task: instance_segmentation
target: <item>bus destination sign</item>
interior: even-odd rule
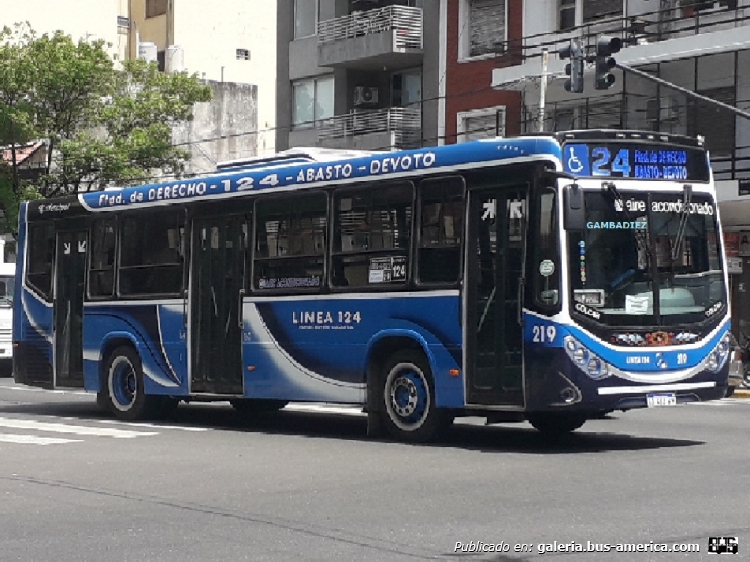
[[[706,152],[700,149],[676,145],[665,145],[642,143],[606,143],[567,143],[563,149],[564,171],[580,177],[614,177],[644,180],[693,181],[708,181],[709,176]]]

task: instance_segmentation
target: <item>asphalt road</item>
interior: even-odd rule
[[[173,420],[155,424],[119,423],[97,412],[93,397],[78,393],[31,390],[0,378],[0,561],[31,561],[388,560],[717,560],[708,550],[709,536],[731,536],[739,538],[740,558],[750,551],[750,500],[744,490],[750,470],[750,399],[728,399],[715,403],[621,413],[589,423],[563,442],[548,445],[528,424],[483,426],[476,420],[461,421],[439,444],[414,446],[365,438],[365,419],[355,410],[340,408],[326,413],[315,407],[285,411],[254,423],[242,422],[227,405],[182,405]],[[697,544],[701,553],[615,552],[619,543],[653,550],[662,544]],[[590,547],[611,548],[610,553],[550,552],[541,554],[539,549]],[[508,553],[470,552],[478,548],[509,548]],[[455,550],[457,541],[466,545],[465,552]]]

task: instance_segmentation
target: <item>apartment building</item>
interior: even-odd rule
[[[522,10],[523,38],[516,47],[517,58],[512,65],[499,65],[491,71],[490,82],[494,89],[521,92],[521,130],[525,132],[540,130],[566,130],[574,128],[624,128],[703,136],[711,155],[732,272],[733,314],[741,320],[750,321],[750,301],[747,297],[750,278],[750,246],[746,245],[748,255],[741,254],[739,240],[750,237],[750,120],[731,112],[630,73],[614,70],[615,84],[604,90],[595,89],[593,64],[586,65],[584,76],[584,93],[568,93],[564,88],[566,60],[560,60],[557,52],[573,38],[581,40],[588,54],[594,54],[597,37],[603,34],[619,38],[624,46],[615,56],[617,61],[687,89],[750,112],[750,0],[525,0]],[[540,108],[542,57],[545,48],[548,53],[550,78],[547,83],[543,114]]]
[[[276,0],[224,0],[220,3],[202,2],[194,0],[121,0],[129,2],[129,16],[136,43],[141,46],[141,57],[149,48],[154,50],[160,67],[165,70],[184,70],[197,73],[205,79],[217,83],[257,86],[257,108],[248,108],[246,112],[233,103],[233,111],[222,114],[215,124],[229,136],[221,153],[232,158],[253,156],[242,133],[247,132],[257,146],[257,156],[275,152],[276,82]],[[255,138],[256,125],[248,118],[257,110],[257,143]]]
[[[68,10],[62,9],[60,0],[35,0],[31,2],[3,2],[0,11],[0,27],[5,26],[12,27],[17,23],[28,22],[33,30],[40,35],[61,30],[75,39],[103,40],[109,45],[108,50],[114,59],[124,60],[128,55],[128,13],[130,0],[75,0],[75,7]]]
[[[523,35],[523,0],[443,0],[447,17],[446,50],[447,69],[445,95],[445,142],[449,144],[482,138],[514,135],[521,132],[521,96],[519,92],[498,90],[491,87],[490,76],[494,68],[511,66],[519,63],[519,49]]]
[[[441,78],[445,75],[440,16],[441,0],[278,0],[278,18],[277,56],[278,66],[277,99],[277,148],[281,150],[296,146],[315,146],[369,150],[398,148],[438,144],[442,116]]]

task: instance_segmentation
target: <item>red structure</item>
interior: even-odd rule
[[[521,132],[521,96],[519,92],[493,90],[490,85],[493,68],[519,64],[523,32],[523,0],[447,0],[447,23],[445,113],[445,144],[451,144],[462,141],[495,136],[497,123],[502,136],[511,136]]]

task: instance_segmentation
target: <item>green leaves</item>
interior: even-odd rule
[[[212,92],[197,76],[184,73],[164,74],[155,64],[140,60],[124,61],[118,69],[107,53],[103,41],[76,41],[61,32],[37,36],[26,23],[0,31],[0,144],[5,146],[22,144],[31,140],[46,140],[48,154],[47,163],[34,180],[32,188],[12,166],[0,163],[0,204],[5,204],[6,216],[19,199],[102,189],[109,185],[126,185],[145,182],[160,173],[177,176],[183,173],[189,152],[172,144],[172,127],[193,119],[194,103],[211,101]]]

